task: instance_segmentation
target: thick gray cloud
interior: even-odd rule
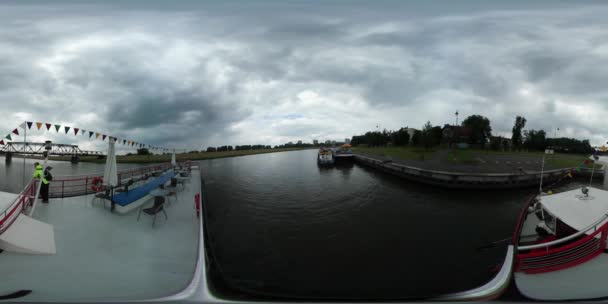
[[[560,129],[560,135],[589,138],[595,145],[605,142],[608,91],[604,83],[608,58],[607,6],[600,2],[580,2],[558,1],[550,3],[459,1],[427,4],[399,1],[362,2],[294,2],[274,1],[205,3],[184,1],[177,4],[157,1],[85,2],[18,2],[0,2],[0,108],[3,118],[0,128],[8,133],[23,120],[53,122],[97,131],[152,144],[193,149],[222,144],[280,144],[288,141],[340,139],[376,128],[420,127],[428,120],[437,125],[453,122],[455,109],[465,116],[478,113],[491,119],[495,133],[509,134],[515,115],[527,116],[529,128]],[[32,131],[32,139],[77,143],[88,149],[103,149],[102,143],[79,137]]]

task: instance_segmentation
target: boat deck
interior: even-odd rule
[[[128,214],[121,215],[109,212],[109,201],[105,208],[99,200],[93,201],[92,195],[50,200],[50,204],[37,203],[33,218],[53,225],[57,252],[53,255],[32,255],[4,252],[0,254],[0,265],[2,280],[0,295],[7,294],[20,290],[32,290],[31,294],[16,300],[23,301],[93,301],[102,299],[106,301],[148,299],[172,295],[184,289],[192,280],[195,269],[198,251],[199,225],[194,208],[194,195],[200,191],[200,175],[198,169],[193,169],[191,178],[183,191],[178,191],[178,200],[171,196],[171,204],[165,205],[168,221],[161,212],[152,228],[152,217],[143,214],[137,222],[138,209]]]
[[[608,283],[605,279],[608,272],[608,254],[603,253],[587,262],[573,267],[557,271],[538,274],[526,274],[522,272],[515,272],[515,282],[518,289],[523,295],[529,298],[539,300],[558,300],[562,301],[567,300],[604,298],[608,297]]]

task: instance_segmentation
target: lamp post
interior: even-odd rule
[[[456,116],[455,122],[456,120],[455,126],[459,125],[458,124],[458,116],[459,114],[458,109],[455,113],[455,118]]]

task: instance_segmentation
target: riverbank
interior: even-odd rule
[[[212,152],[184,153],[176,153],[176,161],[195,160],[202,160],[220,158],[234,157],[258,154],[263,154],[281,152],[294,151],[308,149],[313,149],[311,148],[280,148],[276,149],[268,149],[252,150],[234,151]],[[117,155],[117,163],[159,163],[171,161],[171,154],[158,155]],[[83,162],[104,163],[106,158],[99,158],[96,156],[82,156],[79,161]],[[58,161],[70,161],[70,157],[51,157],[50,159]]]
[[[554,170],[579,167],[584,168],[591,168],[583,163],[590,155],[574,154],[561,154],[545,155],[541,152],[517,152],[465,149],[434,149],[428,150],[417,148],[402,148],[398,147],[382,148],[358,148],[353,148],[353,152],[359,155],[370,157],[378,160],[428,170],[468,173],[502,173],[519,174],[527,172],[541,171],[543,155],[545,159],[544,170]]]

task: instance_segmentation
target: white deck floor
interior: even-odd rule
[[[0,191],[0,212],[2,212],[6,210],[10,205],[10,204],[14,202],[14,201],[19,195],[17,194],[5,192]]]
[[[540,274],[527,274],[519,272],[515,272],[515,282],[519,291],[528,298],[540,300],[561,300],[590,299],[608,297],[608,280],[606,280],[606,274],[608,274],[608,254],[603,253],[591,260],[578,266],[557,271]]]
[[[51,199],[49,204],[38,204],[33,217],[54,225],[57,255],[28,255],[5,252],[0,254],[0,295],[24,289],[33,290],[31,294],[16,301],[103,301],[146,299],[171,295],[185,288],[190,282],[194,273],[197,255],[199,226],[194,209],[194,194],[200,191],[200,173],[193,169],[191,180],[184,191],[178,192],[179,199],[176,204],[173,196],[171,205],[166,205],[167,222],[162,213],[157,216],[155,228],[152,227],[152,217],[142,214],[140,221],[136,221],[138,209],[126,215],[113,214],[98,201],[92,205],[92,195],[60,199]]]

